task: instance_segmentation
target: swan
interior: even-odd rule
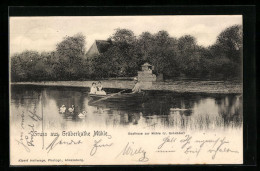
[[[74,111],[74,105],[72,105],[72,107],[67,110],[71,113],[75,112]]]
[[[59,110],[60,113],[65,113],[66,109],[65,105],[62,105]]]
[[[72,116],[68,116],[68,117],[65,118],[68,119],[69,119],[69,120],[73,118]]]
[[[86,111],[82,111],[84,112],[78,114],[78,118],[79,117],[81,118],[86,117],[87,112]]]

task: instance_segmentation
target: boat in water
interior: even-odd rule
[[[92,98],[91,102],[93,103],[101,101],[118,102],[139,102],[144,100],[145,94],[144,92],[139,92],[141,93],[114,93],[105,95],[93,94],[89,94],[89,98],[90,97]]]

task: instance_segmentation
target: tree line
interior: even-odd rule
[[[147,62],[155,66],[154,74],[163,74],[166,79],[173,79],[177,77],[195,78],[202,79],[214,79],[218,80],[229,79],[240,79],[242,75],[242,25],[235,25],[225,29],[219,34],[215,43],[208,47],[198,46],[196,38],[190,35],[185,35],[179,38],[171,37],[168,32],[163,30],[153,34],[148,32],[144,32],[137,37],[131,30],[125,29],[116,29],[113,35],[108,38],[112,43],[110,47],[104,53],[97,55],[87,56],[85,47],[86,39],[84,35],[80,33],[73,36],[67,36],[60,42],[56,46],[56,50],[51,52],[47,52],[25,51],[21,53],[17,53],[11,56],[11,81],[34,81],[79,80],[98,79],[114,77],[129,77],[136,76],[143,63]]]

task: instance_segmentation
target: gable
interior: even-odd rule
[[[86,55],[87,55],[87,56],[98,55],[102,53],[106,52],[111,45],[112,43],[111,41],[101,40],[96,40],[93,44],[88,51]]]
[[[100,54],[96,44],[96,41],[95,41],[90,48],[87,53],[87,56],[98,55]]]

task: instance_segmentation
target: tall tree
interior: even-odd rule
[[[176,65],[175,59],[176,61],[176,49],[177,41],[176,39],[169,36],[168,32],[162,30],[155,34],[154,35],[154,40],[151,51],[150,51],[149,55],[148,60],[151,64],[155,66],[155,70],[156,74],[162,74],[170,76],[174,72],[176,68],[175,63]]]
[[[82,62],[85,52],[85,36],[81,33],[79,33],[75,35],[70,37],[70,36],[65,37],[63,41],[57,44],[56,50],[59,58],[60,70],[60,75],[62,75],[63,79],[68,79],[77,78],[79,74],[80,72],[81,74]]]
[[[178,39],[178,61],[180,68],[181,73],[185,74],[187,76],[195,76],[198,74],[200,67],[200,59],[201,57],[199,51],[199,46],[197,45],[196,38],[190,35],[186,35],[181,37]]]
[[[138,42],[137,41],[138,46],[140,49],[140,53],[142,54],[144,62],[148,60],[149,54],[153,48],[154,44],[154,37],[151,33],[147,32],[143,32],[139,37]]]
[[[116,29],[114,34],[110,37],[111,41],[116,42],[114,43],[118,43],[118,42],[122,44],[123,43],[129,44],[134,43],[136,38],[133,32],[134,31],[132,31],[128,29],[123,29],[117,28],[119,29]]]
[[[227,77],[231,78],[232,77],[241,77],[242,75],[242,53],[243,49],[242,30],[242,26],[240,25],[235,25],[225,29],[225,30],[220,33],[215,44],[209,48],[211,49],[210,50],[212,58],[215,62],[215,64],[213,67],[216,71],[227,78]]]
[[[235,25],[230,27],[229,27],[223,31],[222,31],[218,37],[216,42],[216,46],[220,46],[218,47],[222,49],[220,50],[231,60],[235,62],[240,63],[241,59],[241,55],[243,43],[242,37],[243,39],[242,32],[242,26],[240,25]]]
[[[104,55],[109,55],[112,61],[114,61],[114,68],[118,68],[118,76],[133,76],[137,74],[138,68],[138,61],[140,58],[138,51],[138,49],[136,45],[137,41],[136,37],[132,31],[127,29],[116,29],[116,31],[111,37],[112,42],[113,40],[113,46],[110,51],[109,51]]]

